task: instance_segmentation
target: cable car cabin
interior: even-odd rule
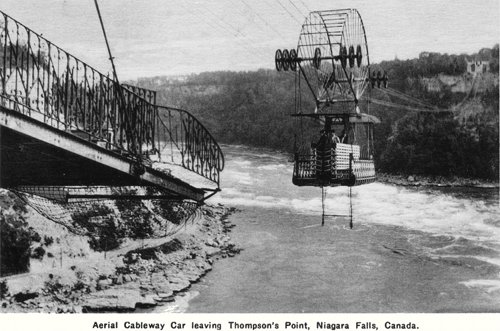
[[[316,114],[324,118],[324,127],[321,131],[319,140],[310,144],[309,148],[300,148],[295,152],[293,177],[292,182],[298,186],[316,186],[320,187],[331,186],[355,186],[373,182],[376,178],[373,156],[373,124],[380,122],[376,117],[366,114],[338,114],[322,115]],[[335,132],[341,132],[340,136],[336,136]]]

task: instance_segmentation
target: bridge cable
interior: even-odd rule
[[[187,13],[190,13],[197,17],[202,21],[213,28],[222,31],[227,32],[234,36],[236,41],[244,48],[249,51],[253,53],[256,51],[249,46],[242,38],[244,37],[249,40],[255,42],[252,38],[246,35],[230,24],[224,21],[212,11],[208,10],[207,6],[203,7],[217,19],[212,21],[206,19],[206,17],[201,15],[196,12],[192,11],[180,2],[181,6],[185,9]],[[220,21],[229,26],[229,28],[221,24]]]
[[[407,101],[416,103],[425,107],[432,108],[436,108],[436,106],[416,98],[394,89],[390,88],[385,88],[387,89],[382,89],[382,91],[388,94],[390,94],[396,97],[398,97]]]
[[[215,29],[222,31],[228,32],[235,37],[238,37],[237,33],[241,33],[237,30],[235,30],[236,32],[235,34],[226,27],[220,24],[219,19],[212,21],[206,20],[206,17],[203,16],[195,11],[191,11],[191,9],[183,5],[181,1],[179,3],[186,11],[186,13],[191,14],[196,17],[200,19],[203,22]],[[236,40],[240,41],[239,39]],[[216,24],[211,24],[214,23]]]
[[[303,24],[286,8],[279,0],[276,0],[276,1],[288,14],[293,20],[299,24]]]
[[[220,28],[233,34],[236,38],[240,38],[245,37],[251,41],[256,42],[253,38],[248,36],[243,33],[236,27],[220,18],[214,11],[210,9],[206,6],[203,7],[210,13],[214,18],[216,18],[215,22]],[[279,31],[278,31],[266,20],[257,12],[248,3],[243,0],[240,0],[246,7],[254,13],[261,21],[275,32],[283,41],[287,41]],[[254,53],[254,49],[251,49],[243,40],[237,39],[236,40],[240,41],[241,45],[246,49]],[[236,33],[234,33],[224,26],[223,26],[218,22],[221,21]],[[261,22],[258,26],[262,31],[266,32],[266,30],[261,28],[262,24]],[[295,75],[291,72],[285,72],[285,74],[290,75]],[[200,15],[195,15],[203,20],[205,18]],[[270,4],[266,2],[266,4],[272,8]],[[290,16],[297,21],[294,16]],[[215,27],[211,24],[208,24],[213,27]],[[185,6],[182,7],[186,8]]]
[[[278,31],[263,18],[262,17],[259,13],[254,10],[253,7],[252,7],[245,2],[245,0],[240,0],[242,3],[254,13],[255,13],[257,17],[269,27],[278,35],[284,40],[287,40],[281,35],[282,34]]]
[[[97,12],[100,23],[104,37],[107,48],[109,59],[112,65],[113,74],[116,82],[119,84],[119,80],[118,78],[113,56],[112,55],[110,47],[102,18],[97,0],[94,0],[94,2]]]
[[[302,1],[304,0],[299,0],[302,5],[304,6],[308,13],[312,11],[308,8],[308,6]]]
[[[274,6],[270,3],[269,2],[268,0],[264,0],[264,1],[271,10],[274,11],[279,10],[280,14],[281,12],[281,9]],[[281,4],[281,8],[282,8],[287,12],[291,19],[295,21],[295,23],[301,24],[300,23],[285,7],[284,9],[282,5]],[[281,14],[279,15],[282,16]]]
[[[260,42],[247,34],[242,33],[240,30],[227,22],[226,23],[223,19],[207,6],[202,7],[210,13],[213,17],[217,19],[217,21],[221,21],[231,28],[231,29],[235,31],[234,37],[239,38],[244,38],[256,44]],[[241,0],[247,7],[251,10],[267,25],[284,41],[287,42],[287,40],[265,20],[254,10],[245,1]],[[240,40],[240,44],[246,49],[250,51],[252,54],[255,53],[255,49],[250,48],[244,40]],[[289,76],[291,75],[295,76],[294,72],[289,72],[285,72],[285,74]],[[272,9],[274,8],[266,1],[266,4]],[[221,26],[224,30],[229,31],[229,30]],[[262,31],[266,32],[266,30],[261,28]]]
[[[452,110],[446,109],[438,109],[420,108],[404,105],[382,100],[371,98],[370,101],[372,103],[384,106],[396,108],[402,108],[406,110],[412,111],[423,112],[434,113],[449,112],[453,112]]]
[[[302,17],[306,18],[306,14],[305,16],[304,13],[297,7],[293,1],[294,0],[288,0],[291,4],[299,13]]]
[[[221,17],[218,15],[212,10],[207,6],[204,6],[204,9],[219,21],[223,23],[236,32],[235,36],[236,38],[238,34],[243,35],[239,29],[231,24],[227,22]]]
[[[414,97],[401,92],[394,89],[389,88],[387,89],[381,89],[379,90],[387,94],[404,100],[410,103],[415,104],[423,108],[418,108],[411,106],[397,104],[389,101],[378,100],[376,99],[370,99],[379,104],[385,103],[388,106],[398,106],[405,107],[409,110],[419,111],[434,112],[452,112],[448,109],[439,108],[436,106],[420,100]]]
[[[114,78],[117,86],[117,90],[124,107],[126,103],[125,95],[123,93],[123,89],[120,84],[117,74],[116,68],[114,62],[114,58],[112,55],[109,43],[102,18],[97,0],[93,0],[96,8],[100,23],[103,33],[109,56],[109,60],[111,61]],[[132,130],[130,126],[131,125],[127,111],[123,111],[124,116],[126,125],[125,126],[127,136],[128,134],[128,139],[131,143],[133,152],[137,155],[136,146],[137,148],[135,139],[133,139],[133,135]],[[142,157],[139,155],[139,159]]]

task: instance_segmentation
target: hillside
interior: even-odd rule
[[[372,104],[369,110],[383,121],[375,130],[376,159],[379,170],[389,173],[472,177],[498,180],[498,44],[491,48],[484,48],[475,54],[453,55],[423,52],[418,58],[402,61],[397,59],[373,65],[375,70],[382,69],[389,74],[391,88],[417,99],[443,109],[450,109],[452,113],[429,114],[379,106]],[[251,72],[208,72],[189,76],[144,78],[132,83],[158,91],[158,103],[171,106],[187,109],[203,122],[219,142],[273,148],[286,151],[293,151],[294,134],[298,132],[293,121],[288,115],[294,112],[294,76],[288,73],[279,73],[272,70],[259,70]],[[489,61],[488,70],[477,75],[467,72],[467,60]],[[405,102],[374,89],[373,97],[405,105]]]

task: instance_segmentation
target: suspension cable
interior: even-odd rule
[[[285,38],[281,35],[282,34],[278,31],[272,26],[257,12],[244,0],[240,0],[244,5],[254,13],[255,13],[258,18],[266,25],[270,28],[278,35],[283,39],[285,40]]]
[[[432,108],[436,108],[436,106],[418,99],[412,96],[406,94],[402,92],[391,88],[386,88],[388,89],[383,89],[383,92],[385,92],[397,97],[399,97],[407,101],[416,103],[426,107]]]
[[[307,11],[307,12],[311,12],[311,11],[308,7],[303,1],[304,0],[299,0],[302,5],[304,6]]]
[[[306,17],[306,15],[304,15],[304,13],[297,7],[293,1],[294,0],[288,0],[292,5],[299,13],[301,15],[304,17]]]
[[[117,74],[117,73],[114,62],[114,58],[112,55],[110,47],[102,18],[97,0],[94,0],[94,2],[97,12],[100,23],[104,37],[107,48],[109,59],[111,62],[114,77],[115,81],[119,84],[119,80]]]
[[[370,102],[372,103],[384,106],[395,108],[400,108],[411,111],[424,112],[434,113],[447,112],[452,112],[452,110],[446,109],[436,109],[420,108],[404,105],[391,102],[377,99],[371,97]]]

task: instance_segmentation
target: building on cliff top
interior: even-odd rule
[[[467,73],[471,74],[474,76],[476,75],[485,73],[489,71],[489,61],[467,61]]]

